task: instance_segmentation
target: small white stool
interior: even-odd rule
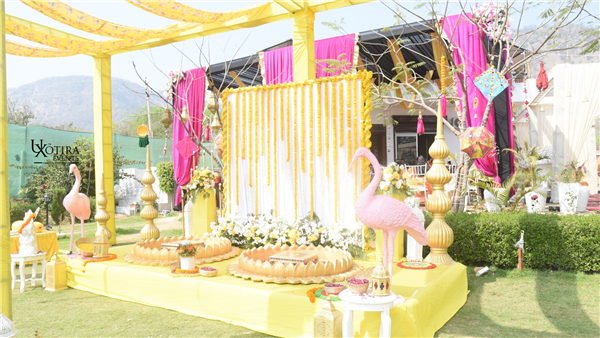
[[[397,295],[392,292],[387,296],[374,296],[367,294],[355,294],[346,289],[339,294],[339,298],[342,300],[345,311],[343,321],[343,337],[354,337],[353,318],[353,311],[366,311],[381,312],[381,321],[379,337],[391,337],[391,324],[390,309],[394,306],[394,302],[397,298]]]
[[[31,255],[11,254],[11,268],[12,282],[11,289],[14,289],[15,281],[15,266],[18,261],[19,265],[19,272],[21,285],[20,287],[20,291],[23,292],[25,288],[25,281],[31,281],[33,287],[36,281],[41,281],[44,288],[45,288],[45,281],[46,259],[46,252],[42,252],[40,253]],[[32,274],[31,278],[25,279],[24,267],[26,262],[32,261]],[[41,261],[42,269],[42,274],[41,278],[36,278],[36,266],[38,260]]]

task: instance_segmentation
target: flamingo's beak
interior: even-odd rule
[[[348,171],[351,171],[354,163],[360,156],[356,154],[355,154],[352,159],[352,160],[348,169]]]

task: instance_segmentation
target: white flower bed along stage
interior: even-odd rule
[[[289,223],[281,218],[277,218],[270,214],[256,216],[252,215],[247,216],[233,215],[229,218],[219,218],[219,224],[211,223],[212,235],[229,239],[232,245],[245,248],[260,247],[270,244],[277,245],[299,245],[329,246],[353,252],[361,247],[362,239],[361,231],[351,231],[338,224],[326,226],[315,216],[312,222],[308,216],[293,223]]]

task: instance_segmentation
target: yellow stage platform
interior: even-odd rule
[[[313,315],[324,306],[324,301],[317,298],[316,303],[311,303],[305,292],[319,285],[287,285],[269,284],[236,278],[226,273],[226,266],[238,258],[208,265],[219,268],[218,276],[212,278],[198,277],[171,277],[167,267],[149,267],[130,264],[122,260],[123,255],[131,251],[133,246],[114,247],[109,251],[118,255],[116,260],[87,264],[84,269],[82,260],[68,259],[68,286],[77,289],[115,298],[173,310],[192,315],[217,320],[273,335],[284,337],[313,337]],[[457,263],[449,266],[442,266],[429,270],[407,270],[394,266],[392,291],[405,297],[406,303],[395,306],[391,311],[393,337],[431,337],[465,304],[468,292],[466,266]],[[377,337],[379,332],[380,313],[358,313],[354,315],[356,337]],[[357,262],[364,267],[371,266],[376,262]],[[336,307],[343,312],[342,302],[335,302]]]

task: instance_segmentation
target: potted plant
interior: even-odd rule
[[[566,214],[573,214],[580,210],[585,212],[589,196],[589,188],[585,187],[582,187],[581,182],[585,176],[586,170],[584,165],[578,166],[576,161],[572,161],[564,167],[558,178],[559,200],[561,213]]]
[[[548,188],[546,182],[549,172],[546,168],[540,166],[541,163],[548,161],[551,155],[546,148],[541,148],[537,146],[531,147],[526,140],[523,147],[517,151],[510,149],[506,150],[515,153],[515,166],[516,170],[514,174],[516,190],[514,198],[515,203],[515,207],[519,205],[522,197],[525,199],[528,213],[537,213],[545,210],[547,193]]]
[[[196,246],[190,242],[182,242],[177,248],[177,252],[180,258],[180,269],[190,271],[195,269],[195,257],[197,250]]]

